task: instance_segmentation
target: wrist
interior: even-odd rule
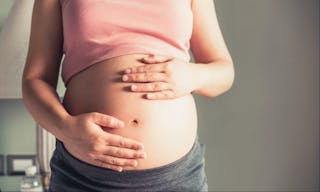
[[[195,68],[195,77],[194,75],[195,79],[196,83],[195,83],[196,85],[194,90],[196,93],[200,91],[201,91],[201,90],[204,86],[208,80],[209,76],[207,68],[208,66],[206,64],[196,63],[194,64]]]
[[[64,141],[65,141],[65,140],[70,138],[70,133],[72,126],[73,128],[72,124],[73,120],[74,117],[72,115],[68,114],[64,115],[61,119],[58,124],[58,128],[59,132],[56,136],[59,140]]]

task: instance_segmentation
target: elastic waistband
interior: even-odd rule
[[[192,147],[189,152],[179,159],[173,162],[159,167],[147,169],[137,170],[123,170],[122,172],[118,172],[110,169],[100,167],[87,163],[76,158],[68,152],[63,144],[60,140],[56,139],[56,147],[60,154],[75,171],[82,176],[83,176],[90,180],[104,184],[121,186],[123,183],[123,187],[127,186],[128,184],[132,185],[144,183],[146,185],[149,183],[156,183],[160,184],[165,183],[169,183],[182,177],[185,175],[192,175],[190,172],[201,166],[204,162],[205,145],[199,142],[199,138],[197,136]]]

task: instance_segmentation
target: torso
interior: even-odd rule
[[[147,158],[138,160],[138,166],[134,168],[127,167],[126,169],[146,169],[161,166],[172,162],[180,158],[190,150],[197,134],[197,115],[195,102],[192,93],[175,99],[163,100],[148,100],[143,97],[144,93],[139,93],[130,91],[129,86],[134,83],[123,82],[121,78],[123,71],[129,67],[145,65],[137,60],[147,55],[139,54],[130,54],[111,58],[95,64],[75,75],[68,83],[63,102],[64,106],[69,113],[73,115],[89,112],[100,112],[118,118],[126,123],[125,127],[118,129],[108,129],[109,132],[140,141],[144,144]]]

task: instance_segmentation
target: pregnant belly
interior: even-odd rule
[[[137,60],[147,55],[139,54],[132,54],[112,58],[98,63],[91,66],[77,74],[69,81],[63,101],[63,105],[70,114],[75,115],[88,112],[98,112],[113,116],[125,122],[126,126],[122,128],[112,129],[107,129],[108,132],[141,141],[144,145],[147,158],[138,160],[138,166],[124,169],[146,169],[161,166],[172,162],[180,158],[190,150],[196,136],[197,128],[197,118],[195,102],[192,93],[175,99],[161,100],[148,100],[143,97],[144,93],[130,91],[130,85],[135,83],[122,82],[121,78],[124,70],[129,67],[145,65]]]

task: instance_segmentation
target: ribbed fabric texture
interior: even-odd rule
[[[65,86],[72,76],[90,66],[106,59],[122,55],[138,53],[166,55],[175,57],[186,61],[190,61],[189,48],[189,43],[192,33],[193,18],[190,0],[60,0],[62,9],[63,25],[64,43],[63,47],[65,55],[62,66],[62,76]]]

